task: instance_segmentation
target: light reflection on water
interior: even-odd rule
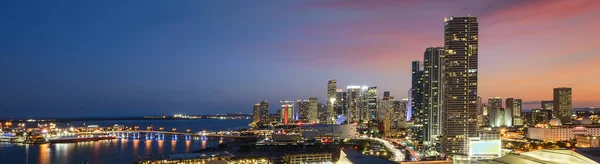
[[[206,141],[196,140],[179,140],[175,141],[167,140],[158,140],[130,139],[115,139],[109,140],[89,142],[28,145],[22,144],[0,143],[0,156],[2,159],[0,163],[38,163],[42,164],[59,163],[77,163],[81,162],[98,163],[131,163],[139,160],[138,156],[148,156],[167,155],[170,153],[184,153],[216,145],[221,142],[218,140],[210,140]]]

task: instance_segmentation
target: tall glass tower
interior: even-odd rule
[[[444,33],[444,47],[445,51],[444,56],[445,61],[443,69],[445,73],[444,78],[444,89],[445,95],[444,103],[445,109],[444,136],[442,142],[442,152],[451,157],[457,155],[467,155],[469,151],[468,142],[469,137],[477,137],[477,117],[476,113],[478,92],[477,88],[478,84],[478,24],[477,17],[465,16],[467,17],[449,17],[445,18]]]

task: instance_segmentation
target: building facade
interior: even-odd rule
[[[348,89],[347,93],[348,93],[347,101],[348,105],[347,106],[348,112],[346,116],[348,122],[358,122],[360,119],[360,102],[361,104],[360,97],[360,86],[348,86],[347,89]]]
[[[444,64],[443,71],[445,72],[444,79],[444,91],[445,95],[444,104],[445,113],[444,132],[445,135],[442,144],[442,151],[446,156],[463,155],[467,155],[469,152],[467,144],[469,137],[477,137],[476,113],[478,90],[478,24],[477,17],[449,17],[445,18],[444,35]]]
[[[511,110],[512,124],[514,126],[522,126],[523,124],[523,120],[521,115],[522,111],[522,99],[507,98],[506,101],[506,110]]]
[[[259,110],[260,112],[260,117],[259,126],[266,126],[270,124],[271,122],[269,111],[269,107],[268,102],[267,100],[264,100],[260,102]]]
[[[443,47],[429,47],[424,51],[423,70],[423,108],[427,118],[423,119],[424,129],[424,145],[430,147],[434,145],[438,142],[437,139],[442,133],[443,121],[443,105],[442,107],[443,99],[443,80],[442,82],[443,73],[442,69],[443,65],[444,50]]]
[[[334,124],[335,122],[335,115],[336,98],[337,82],[335,79],[328,81],[327,96],[327,109],[326,113],[327,115],[327,119],[324,123],[330,124]]]
[[[366,96],[367,98],[367,120],[376,120],[377,118],[378,100],[378,98],[377,87],[375,86],[368,88]]]
[[[409,92],[411,108],[410,125],[408,128],[408,132],[410,139],[414,142],[410,144],[412,144],[418,149],[422,149],[424,138],[424,125],[426,117],[427,119],[427,114],[424,110],[423,91],[423,69],[422,65],[420,61],[412,61],[412,71],[411,88]]]
[[[317,97],[311,97],[310,96],[309,101],[308,122],[310,123],[318,123],[318,101]]]
[[[574,139],[578,135],[583,135],[600,136],[600,126],[568,126],[570,125],[555,126],[541,125],[543,126],[529,127],[527,131],[527,138],[532,139],[540,140],[546,142],[566,141]]]
[[[294,101],[282,100],[280,102],[281,106],[281,110],[280,115],[281,115],[280,120],[281,118],[280,123],[287,124],[293,123],[294,121]]]
[[[553,102],[553,117],[559,118],[563,124],[568,124],[572,123],[571,119],[572,113],[572,92],[571,88],[568,88],[562,87],[560,88],[554,88],[553,97],[554,97]]]
[[[302,123],[307,123],[311,122],[309,120],[310,104],[309,100],[297,100],[296,103],[296,107],[298,112],[297,121],[304,122]]]

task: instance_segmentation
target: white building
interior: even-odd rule
[[[551,141],[563,141],[575,139],[576,135],[589,135],[596,136],[600,135],[600,126],[585,125],[569,126],[557,126],[541,125],[543,126],[532,127],[528,128],[527,135],[528,138],[531,139],[541,140],[546,142]]]

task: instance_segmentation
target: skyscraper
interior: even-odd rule
[[[308,122],[311,123],[317,123],[318,121],[318,115],[317,117],[318,109],[318,99],[315,97],[310,97],[309,100],[309,105],[308,110],[309,108],[308,115]]]
[[[443,83],[442,81],[443,73],[442,69],[443,65],[444,49],[441,47],[429,47],[424,51],[423,70],[423,109],[426,113],[427,118],[424,121],[424,125],[426,125],[424,132],[424,145],[429,146],[433,146],[437,141],[438,136],[442,134],[443,120],[442,116],[443,110],[442,106],[443,96],[442,91]]]
[[[293,123],[294,119],[294,101],[281,100],[280,102],[281,104],[281,123],[286,124],[288,124]]]
[[[382,100],[383,98],[383,100],[390,99],[388,98],[392,95],[390,95],[390,91],[384,91],[383,96]]]
[[[404,99],[400,100],[394,100],[393,103],[393,109],[394,111],[392,115],[392,120],[395,124],[394,123],[394,128],[398,129],[402,129],[406,128],[406,123],[408,104],[408,99]]]
[[[368,105],[367,103],[368,115],[368,120],[374,120],[377,118],[378,100],[377,87],[375,86],[371,87],[369,87],[367,93],[367,97]]]
[[[266,126],[270,124],[269,111],[268,104],[267,100],[264,100],[260,102],[260,121],[259,126]]]
[[[347,104],[348,112],[346,116],[346,117],[349,123],[352,122],[356,122],[360,121],[360,102],[361,104],[360,97],[361,99],[360,92],[360,86],[349,86],[347,87],[348,91],[347,101],[348,105]]]
[[[253,107],[253,122],[258,124],[260,121],[260,104],[255,104]]]
[[[512,118],[512,125],[515,126],[522,126],[523,124],[523,120],[521,116],[522,108],[522,99],[507,98],[506,101],[506,109],[504,110],[511,110]]]
[[[554,97],[553,102],[554,102],[553,107],[553,117],[559,118],[561,120],[562,124],[569,124],[573,121],[571,121],[572,109],[572,88],[561,87],[559,88],[554,88],[553,97]]]
[[[445,136],[443,140],[442,147],[444,153],[449,156],[460,155],[465,155],[469,153],[467,142],[469,137],[477,137],[476,114],[478,89],[478,24],[477,17],[449,17],[445,18],[444,47],[445,50],[443,71],[445,72],[444,79],[444,87],[445,97],[444,102],[446,114],[445,116],[444,131]]]
[[[326,112],[327,116],[327,120],[323,123],[331,124],[335,124],[335,117],[336,113],[335,110],[337,82],[335,79],[328,81],[327,96],[327,110]]]
[[[502,97],[490,97],[488,100],[488,110],[489,126],[492,127],[499,127],[504,126],[505,122],[503,103],[503,101]]]
[[[421,149],[423,145],[424,137],[424,124],[426,117],[427,113],[423,111],[424,106],[423,99],[423,68],[420,61],[412,61],[412,71],[411,88],[409,93],[411,102],[411,115],[412,113],[411,119],[412,125],[408,128],[409,134],[408,132],[410,138],[417,149]]]
[[[309,123],[309,114],[310,108],[309,100],[297,100],[296,103],[296,108],[298,112],[298,115],[297,120],[304,123]]]
[[[554,107],[554,101],[550,100],[552,101],[541,101],[541,109],[543,109],[553,111]]]

